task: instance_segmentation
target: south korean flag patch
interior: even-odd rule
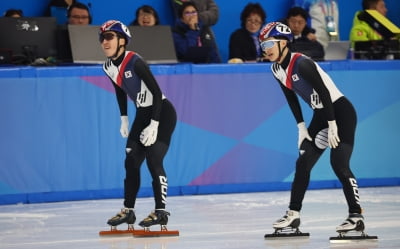
[[[132,76],[132,72],[131,71],[127,71],[124,73],[126,79],[127,78],[131,78]]]
[[[298,81],[299,79],[298,75],[296,74],[294,74],[291,76],[293,82],[294,81]]]

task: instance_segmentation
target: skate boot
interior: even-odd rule
[[[363,232],[365,227],[364,224],[364,219],[362,215],[357,213],[350,213],[348,217],[342,224],[335,228],[338,233],[340,233],[352,231],[358,231]]]
[[[127,223],[129,227],[130,226],[134,226],[133,225],[136,220],[136,217],[133,209],[126,208],[122,208],[121,211],[122,212],[117,213],[114,217],[110,218],[107,222],[107,224],[114,227],[115,226],[117,226],[123,223]]]
[[[170,213],[164,210],[156,210],[150,214],[138,224],[141,226],[147,228],[153,225],[159,224],[160,225],[163,227],[165,227],[167,225],[168,221],[168,217],[170,214]]]
[[[269,234],[265,234],[264,238],[269,239],[279,237],[309,237],[310,234],[308,233],[301,232],[299,228],[300,224],[300,215],[299,211],[292,210],[288,210],[284,216],[273,223],[273,227],[275,230],[273,233]]]
[[[273,224],[273,228],[277,230],[278,229],[290,228],[297,229],[300,225],[300,213],[297,211],[292,210],[288,210],[284,216],[275,222]]]

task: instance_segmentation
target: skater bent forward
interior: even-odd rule
[[[296,163],[296,169],[291,191],[289,209],[284,216],[273,224],[273,228],[277,230],[288,228],[297,228],[300,224],[300,213],[304,196],[309,183],[311,170],[317,161],[328,146],[331,148],[330,159],[332,168],[342,184],[345,197],[347,202],[349,215],[346,220],[336,228],[336,232],[346,232],[352,230],[360,231],[364,229],[362,210],[360,206],[357,181],[350,168],[349,162],[353,149],[355,132],[357,119],[355,110],[349,100],[341,93],[327,73],[322,70],[317,63],[300,53],[291,53],[290,46],[293,39],[293,35],[289,27],[281,23],[274,22],[266,24],[262,29],[259,38],[265,57],[274,63],[270,66],[274,76],[279,83],[297,123],[299,135],[298,140],[299,156]],[[297,94],[313,109],[313,115],[308,129],[305,123]]]
[[[137,195],[140,185],[140,168],[145,158],[152,177],[152,181],[155,203],[155,210],[146,218],[138,224],[143,227],[148,227],[155,224],[167,225],[169,212],[165,211],[167,191],[167,177],[163,165],[163,160],[168,150],[172,134],[175,128],[177,117],[173,106],[162,93],[154,77],[145,61],[135,52],[125,50],[131,39],[131,35],[127,27],[121,21],[111,20],[106,22],[100,27],[99,36],[100,43],[104,53],[108,59],[104,62],[103,69],[112,82],[115,90],[121,116],[121,126],[120,130],[122,137],[127,138],[126,149],[125,168],[126,174],[124,182],[124,206],[121,211],[108,220],[108,224],[113,227],[126,222],[132,228],[136,218],[134,210]],[[135,102],[136,114],[130,132],[127,112],[127,96]]]

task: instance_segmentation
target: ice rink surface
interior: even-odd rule
[[[168,227],[171,231],[177,229],[181,232],[179,237],[135,238],[131,236],[111,237],[99,237],[99,230],[107,230],[106,220],[119,211],[122,206],[122,199],[117,199],[31,204],[6,205],[0,206],[0,249],[16,248],[21,249],[98,249],[201,249],[234,249],[285,248],[307,249],[336,248],[341,249],[400,248],[400,187],[380,187],[378,188],[360,188],[361,201],[364,212],[367,235],[378,235],[378,240],[335,244],[329,243],[329,237],[337,235],[334,228],[347,217],[347,207],[341,189],[309,190],[306,195],[301,216],[301,231],[310,233],[309,239],[284,239],[264,240],[264,234],[274,232],[270,224],[282,216],[287,208],[289,197],[289,191],[275,192],[249,193],[214,195],[178,196],[168,198],[167,210],[171,212]],[[149,214],[154,207],[153,198],[139,198],[136,207],[136,215],[139,221]],[[155,226],[152,230],[159,229]]]

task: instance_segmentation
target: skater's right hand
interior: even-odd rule
[[[128,116],[121,116],[121,124],[120,131],[121,135],[123,138],[127,138],[129,135],[129,123]]]
[[[159,121],[151,120],[149,125],[141,132],[140,137],[140,141],[145,147],[150,146],[156,142],[158,131]]]
[[[329,147],[331,148],[335,148],[339,145],[340,139],[338,135],[338,130],[337,125],[335,120],[331,120],[333,121],[328,121],[328,139]]]
[[[306,139],[310,141],[312,141],[312,139],[309,134],[308,131],[307,126],[306,128],[305,122],[301,122],[297,124],[298,128],[298,149],[300,149],[300,147],[304,139]]]

